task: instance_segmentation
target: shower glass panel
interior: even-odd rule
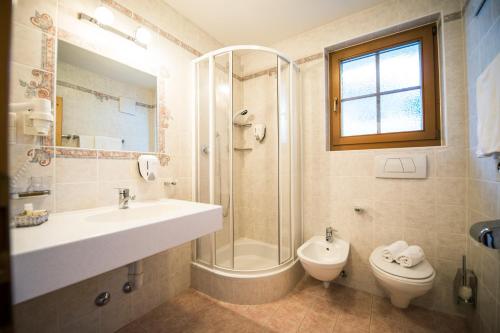
[[[264,269],[277,266],[279,262],[278,230],[279,212],[278,179],[278,161],[277,74],[277,58],[275,54],[259,51],[234,51],[235,63],[242,64],[238,76],[242,78],[240,88],[234,91],[239,103],[234,103],[235,107],[232,113],[236,116],[233,128],[234,145],[233,160],[233,195],[235,199],[235,213],[234,224],[236,233],[234,245],[235,269],[242,270]],[[260,63],[259,68],[265,68],[266,72],[252,78],[248,75],[256,71],[244,65],[251,60]],[[266,136],[261,142],[257,141],[253,134],[256,126],[266,125]],[[244,116],[237,116],[243,109],[249,112]]]
[[[230,62],[231,52],[227,52],[214,57],[214,81],[215,133],[215,149],[214,154],[215,158],[214,199],[214,203],[222,206],[223,214],[223,228],[215,233],[215,237],[216,265],[225,268],[233,268],[233,262],[232,229],[230,222],[232,215],[232,210],[230,197],[231,189],[231,154],[230,150],[231,144],[231,133],[232,105],[231,90],[232,76]]]
[[[278,56],[278,110],[277,114],[278,120],[278,133],[279,179],[279,248],[280,264],[290,259],[292,254],[291,249],[291,162],[290,114],[290,64]]]
[[[195,70],[196,84],[195,89],[196,95],[195,103],[196,113],[196,117],[195,121],[197,129],[195,141],[196,146],[199,151],[195,156],[195,161],[198,181],[196,190],[196,201],[210,204],[209,167],[208,149],[209,135],[209,129],[208,125],[209,113],[209,61],[206,59],[195,64]],[[206,264],[211,264],[212,258],[212,245],[211,234],[196,240],[196,247],[199,251],[196,252],[196,259]]]
[[[220,205],[223,216],[223,227],[210,236],[198,239],[195,243],[194,263],[222,271],[241,272],[259,272],[277,269],[296,260],[295,252],[302,241],[300,139],[300,118],[297,89],[298,69],[287,57],[272,49],[250,45],[224,48],[207,54],[195,60],[195,78],[196,84],[194,182],[196,200]]]
[[[302,183],[301,179],[302,171],[301,155],[302,139],[302,127],[299,106],[301,102],[298,90],[300,77],[298,67],[292,65],[292,76],[290,81],[291,93],[290,99],[291,103],[290,107],[291,113],[291,159],[291,184],[292,220],[291,224],[292,228],[293,248],[298,249],[302,243],[302,205],[300,204],[302,201]],[[294,250],[294,258],[297,258],[297,254]]]

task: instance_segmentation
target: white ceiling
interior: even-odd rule
[[[252,44],[269,45],[289,37],[327,23],[333,20],[373,6],[385,0],[209,0],[163,0],[168,4],[225,45],[244,44]]]

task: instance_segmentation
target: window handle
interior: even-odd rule
[[[337,112],[338,98],[339,97],[335,97],[334,99],[333,108],[333,112]]]

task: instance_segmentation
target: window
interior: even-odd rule
[[[359,149],[426,146],[440,145],[440,123],[437,58],[436,26],[433,24],[375,40],[330,53],[330,101],[331,115],[330,132],[331,150],[344,150]]]

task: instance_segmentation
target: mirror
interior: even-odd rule
[[[63,41],[59,40],[58,46],[56,94],[56,145],[59,146],[120,151],[155,151],[156,136],[157,102],[156,96],[157,82],[156,77],[128,66]]]

